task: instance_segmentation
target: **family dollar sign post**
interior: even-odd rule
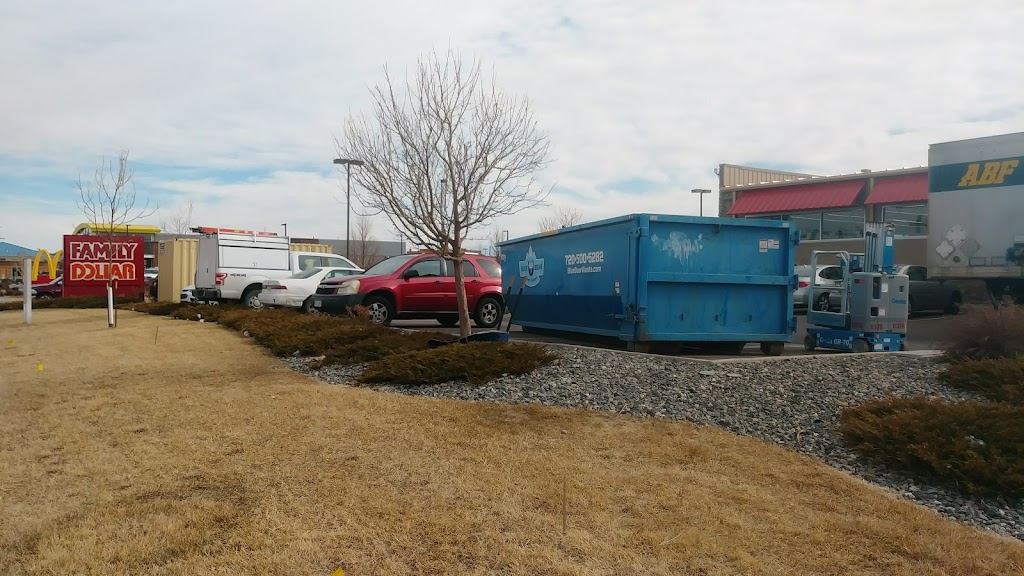
[[[144,266],[144,239],[140,236],[116,236],[111,239],[105,236],[83,235],[64,235],[64,280],[63,293],[65,297],[102,296],[106,294],[108,281],[114,286],[111,295],[132,299],[142,299],[145,289]]]

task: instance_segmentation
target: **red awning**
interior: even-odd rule
[[[853,206],[865,182],[861,179],[836,182],[794,185],[780,187],[742,191],[735,203],[728,213],[729,216],[739,216],[846,207]]]
[[[917,174],[876,179],[873,189],[864,204],[918,203],[926,202],[928,198],[928,173]]]

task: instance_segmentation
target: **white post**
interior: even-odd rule
[[[32,259],[24,259],[22,270],[23,280],[23,301],[24,321],[26,325],[31,325],[32,300],[32,286],[31,273]]]
[[[114,327],[114,318],[113,295],[113,290],[112,285],[108,283],[106,288],[107,300],[108,322],[108,327]]]

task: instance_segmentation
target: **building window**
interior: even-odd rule
[[[927,204],[917,205],[900,205],[884,206],[882,212],[882,221],[895,225],[895,232],[897,236],[927,236],[928,214]]]
[[[864,235],[864,209],[853,209],[845,210],[825,211],[822,216],[821,239],[833,240],[842,239],[862,239]]]
[[[795,225],[799,231],[801,240],[816,240],[821,239],[821,212],[816,212],[812,213],[800,213],[789,215],[789,221]]]

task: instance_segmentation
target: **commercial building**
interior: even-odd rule
[[[924,167],[879,171],[864,170],[858,173],[826,177],[726,164],[721,164],[718,171],[720,182],[720,200],[719,215],[725,217],[773,219],[792,222],[800,230],[801,242],[797,252],[797,264],[808,264],[812,250],[843,250],[853,252],[863,252],[864,223],[869,222],[889,222],[896,226],[895,259],[900,263],[925,265],[927,260],[928,212],[928,168]]]
[[[24,272],[23,265],[25,259],[34,259],[38,251],[6,242],[0,242],[0,280],[17,279],[22,280]]]

